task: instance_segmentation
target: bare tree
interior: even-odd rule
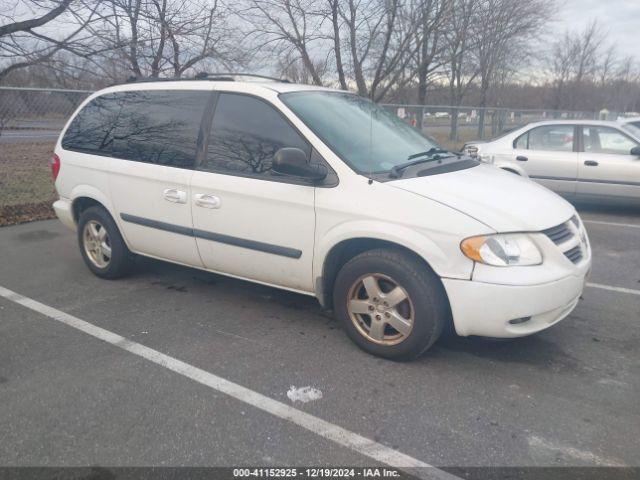
[[[416,62],[415,67],[418,84],[417,89],[418,103],[422,105],[426,103],[427,89],[431,75],[443,66],[445,59],[444,54],[446,47],[444,36],[449,14],[453,5],[453,0],[417,0],[416,7],[418,11],[417,19],[417,27],[414,32],[416,45]]]
[[[409,82],[412,77],[406,73],[415,55],[417,47],[413,39],[417,26],[415,9],[409,8],[399,0],[346,0],[338,3],[337,16],[332,14],[331,19],[334,31],[342,32],[342,40],[334,43],[334,50],[344,42],[344,48],[349,52],[348,65],[344,56],[340,54],[341,62],[338,68],[352,73],[358,94],[367,96],[376,101],[382,99],[392,88],[396,88]]]
[[[101,23],[90,27],[95,39],[107,54],[100,58],[100,67],[119,65],[115,72],[126,71],[137,77],[152,77],[169,76],[178,78],[202,64],[214,62],[218,66],[228,67],[240,63],[245,56],[240,48],[239,38],[228,21],[230,13],[227,7],[218,0],[110,0],[101,2]]]
[[[579,106],[581,97],[585,95],[585,84],[594,81],[599,67],[599,58],[603,56],[604,44],[604,35],[597,22],[593,21],[581,32],[566,32],[563,38],[553,44],[550,55],[549,63],[555,86],[554,99],[554,108],[558,109],[563,108],[575,109]]]
[[[519,0],[481,0],[476,11],[477,19],[472,26],[474,38],[474,51],[479,71],[480,93],[479,108],[479,123],[478,134],[481,139],[484,135],[485,115],[491,87],[504,81],[506,76],[518,63],[522,63],[527,56],[527,48],[553,13],[553,5],[552,0],[530,0],[526,2]],[[497,106],[499,99],[493,98],[492,103]]]
[[[473,36],[471,27],[477,19],[479,0],[454,0],[449,17],[449,26],[445,36],[448,73],[449,104],[454,108],[451,109],[450,140],[458,140],[458,109],[470,88],[479,74],[479,69],[472,54],[475,40]]]
[[[609,83],[611,107],[620,112],[640,111],[640,69],[635,58],[628,56],[619,62]]]
[[[17,2],[13,5],[5,5],[0,12],[0,81],[12,71],[49,61],[60,51],[79,51],[86,47],[88,37],[82,34],[95,13],[93,9],[85,9],[85,5],[73,0],[29,0],[25,2]],[[50,27],[55,23],[57,28]]]
[[[325,37],[322,32],[322,17],[315,9],[313,0],[249,0],[247,8],[241,11],[241,15],[253,29],[248,37],[256,42],[255,48],[275,54],[285,71],[300,59],[304,71],[309,75],[313,84],[322,85],[322,74],[326,67],[326,62],[320,62],[313,58],[312,49]]]

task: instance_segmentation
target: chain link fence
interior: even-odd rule
[[[0,226],[53,217],[51,205],[55,197],[48,161],[51,157],[58,134],[69,117],[81,102],[92,92],[80,90],[41,89],[27,88],[0,87]],[[601,117],[599,113],[589,112],[572,112],[545,110],[517,110],[502,108],[486,108],[421,105],[395,105],[387,104],[383,107],[425,132],[447,148],[459,150],[466,141],[493,137],[505,131],[534,121],[553,119],[592,119]],[[609,118],[615,118],[616,113],[609,113]]]
[[[12,224],[36,219],[49,218],[53,216],[51,205],[55,196],[48,160],[51,158],[56,140],[67,119],[90,92],[73,90],[35,89],[0,87],[0,225]]]
[[[547,120],[593,119],[616,119],[618,114],[614,112],[564,111],[537,109],[513,109],[493,107],[484,108],[463,106],[406,105],[398,104],[384,104],[383,106],[398,116],[417,128],[422,129],[424,133],[437,140],[439,144],[449,149],[459,150],[465,142],[492,138],[532,122]]]

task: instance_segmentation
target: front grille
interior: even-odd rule
[[[575,264],[579,263],[581,259],[582,261],[583,255],[582,250],[580,246],[577,246],[572,248],[565,252],[564,251],[565,256]]]
[[[579,228],[580,227],[580,223],[578,218],[575,214],[571,219],[571,220],[575,226]]]
[[[554,244],[558,246],[562,252],[572,263],[577,264],[582,260],[587,253],[583,248],[588,248],[585,242],[580,242],[581,234],[581,225],[577,216],[573,216],[571,219],[559,225],[542,231]]]
[[[546,235],[557,245],[561,244],[573,237],[574,235],[573,233],[566,223],[564,223],[554,227],[550,228],[541,232]]]

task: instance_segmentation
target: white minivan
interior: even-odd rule
[[[138,254],[314,296],[324,307],[331,308],[352,340],[367,352],[389,358],[412,358],[429,348],[447,327],[463,336],[518,337],[541,331],[568,316],[580,298],[591,263],[591,252],[585,228],[572,205],[542,186],[457,153],[445,151],[422,134],[376,104],[348,92],[276,81],[237,81],[238,76],[195,80],[138,82],[111,87],[91,95],[74,114],[59,137],[51,163],[59,198],[53,205],[60,220],[77,232],[80,250],[90,271],[108,280],[125,274]]]

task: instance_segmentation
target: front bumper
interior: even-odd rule
[[[53,207],[56,214],[60,221],[70,229],[75,230],[76,227],[75,222],[73,217],[72,204],[71,200],[63,198],[61,198],[53,203]]]
[[[442,279],[450,302],[456,332],[462,336],[473,335],[504,338],[529,335],[545,329],[565,318],[575,308],[582,293],[586,279],[586,274],[568,276],[559,280],[542,284],[523,286],[494,284],[468,280]],[[526,318],[531,319],[517,324],[509,324],[510,320]]]

